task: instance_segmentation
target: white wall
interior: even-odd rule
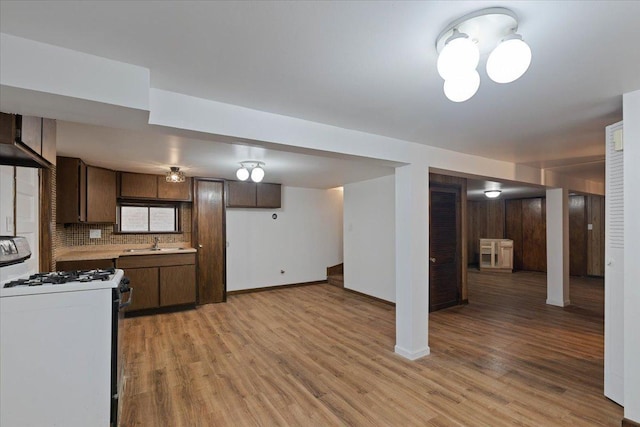
[[[282,186],[282,208],[270,210],[266,209],[227,209],[226,224],[226,232],[229,245],[227,249],[227,291],[231,291],[322,280],[326,280],[326,268],[341,263],[343,259],[342,238],[343,195],[341,189],[323,190],[288,187]],[[277,214],[277,219],[272,219],[273,213]]]
[[[640,334],[637,329],[640,322],[640,269],[637,256],[640,252],[640,224],[636,219],[640,210],[640,168],[636,167],[640,156],[640,90],[623,95],[624,147],[624,216],[625,220],[624,241],[624,412],[625,418],[640,423]]]
[[[395,302],[395,183],[394,175],[384,177],[351,184],[344,186],[344,269],[345,287],[369,295],[389,301]]]

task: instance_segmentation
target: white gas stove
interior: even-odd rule
[[[0,426],[116,426],[122,382],[122,364],[118,342],[122,334],[122,308],[130,302],[122,304],[121,295],[131,292],[122,270],[115,269],[44,273],[32,275],[16,273],[20,261],[12,261],[10,265],[0,266],[3,279],[0,283],[0,409]]]

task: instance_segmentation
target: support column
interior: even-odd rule
[[[563,307],[570,304],[569,285],[569,226],[568,189],[546,189],[546,228],[547,250],[547,304]]]
[[[429,183],[428,166],[412,164],[396,168],[395,172],[396,198],[395,202],[396,256],[396,339],[395,352],[410,360],[414,360],[429,354],[428,335],[429,279],[428,273],[429,227]]]

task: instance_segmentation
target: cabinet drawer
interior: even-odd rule
[[[56,269],[59,271],[86,270],[91,269],[105,269],[114,267],[114,259],[98,259],[96,260],[89,260],[67,261],[60,261],[56,262]]]
[[[127,268],[137,268],[159,266],[186,265],[195,264],[195,253],[188,253],[184,254],[173,254],[151,255],[143,255],[121,256],[117,261],[118,268],[126,269]]]

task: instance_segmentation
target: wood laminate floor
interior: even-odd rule
[[[512,274],[469,272],[469,305],[441,311],[430,315],[430,356],[412,363],[393,353],[395,341],[394,307],[327,285],[315,285],[231,296],[227,303],[202,306],[195,310],[126,319],[125,345],[127,380],[121,426],[493,426],[619,426],[623,416],[622,408],[603,397],[603,280],[572,278],[571,299],[574,305],[565,309],[545,305],[546,281],[545,274],[521,272]]]

